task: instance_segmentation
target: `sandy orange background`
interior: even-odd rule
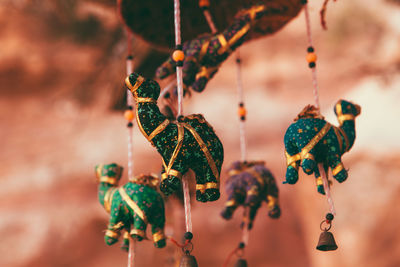
[[[116,246],[107,247],[103,241],[103,233],[109,217],[97,201],[97,188],[93,171],[94,165],[104,162],[117,162],[126,166],[126,129],[122,112],[111,109],[121,91],[124,76],[125,39],[114,6],[102,3],[108,1],[4,1],[0,2],[0,138],[1,142],[0,163],[0,266],[126,266],[127,255]],[[311,15],[315,46],[318,54],[318,74],[322,112],[330,122],[337,124],[332,110],[335,102],[342,97],[362,105],[362,115],[356,120],[357,139],[352,151],[344,156],[344,165],[351,171],[348,180],[342,184],[335,182],[332,190],[337,211],[333,229],[339,248],[336,252],[323,253],[315,250],[320,231],[319,224],[328,208],[325,198],[316,193],[314,179],[303,174],[295,186],[283,185],[285,166],[283,135],[292,120],[305,105],[313,102],[311,76],[305,62],[306,37],[303,12],[276,35],[245,44],[241,49],[248,115],[247,126],[249,158],[265,161],[276,177],[281,193],[282,217],[278,221],[269,220],[265,205],[259,212],[246,254],[249,266],[340,266],[389,267],[400,266],[400,231],[398,227],[400,192],[400,123],[400,7],[397,1],[370,0],[337,1],[330,3],[327,15],[329,31],[323,31],[319,24],[319,9],[323,1],[311,2]],[[224,171],[231,162],[240,158],[234,57],[230,57],[202,94],[196,94],[185,102],[185,113],[203,113],[219,135],[225,147]],[[207,204],[193,202],[194,252],[200,266],[222,266],[224,260],[240,239],[240,211],[227,223],[219,215],[226,197],[224,193],[219,201]],[[172,245],[159,251],[148,241],[137,245],[136,266],[176,266],[175,259],[181,255]],[[135,127],[134,142],[135,173],[158,172],[161,164],[158,154]],[[179,238],[184,233],[182,209],[169,203],[167,209],[167,224],[175,237]],[[149,50],[139,39],[135,45],[142,52],[137,57],[138,62],[145,59]]]

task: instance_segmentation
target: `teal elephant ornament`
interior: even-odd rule
[[[99,183],[98,192],[98,197],[101,204],[110,215],[109,223],[105,235],[105,241],[107,245],[112,245],[116,243],[120,237],[121,231],[125,231],[123,240],[122,249],[128,250],[129,244],[129,236],[136,240],[141,241],[146,238],[146,227],[150,222],[154,246],[160,248],[165,247],[166,243],[166,239],[164,234],[165,216],[164,203],[161,195],[157,192],[158,178],[150,175],[140,175],[122,186],[118,187],[119,180],[120,180],[123,168],[115,163],[110,164],[100,164],[95,167],[96,176]]]
[[[136,73],[133,73],[125,79],[125,83],[131,91],[136,102],[136,117],[139,129],[145,137],[157,150],[162,157],[163,163],[162,180],[160,184],[160,189],[164,194],[169,195],[177,190],[181,187],[181,178],[187,172],[189,168],[195,172],[196,178],[196,199],[202,202],[218,200],[220,196],[219,185],[219,180],[221,168],[223,161],[223,147],[219,139],[211,126],[207,122],[202,115],[198,114],[179,117],[177,121],[169,119],[161,113],[157,105],[157,100],[160,93],[160,88],[157,82],[150,79],[146,79]]]
[[[355,118],[361,113],[361,107],[348,101],[343,100],[339,100],[333,108],[339,122],[339,127],[333,126],[322,117],[314,106],[308,105],[299,114],[294,123],[289,126],[284,136],[285,152],[287,162],[286,179],[284,183],[295,184],[298,179],[298,169],[300,165],[304,172],[310,176],[314,172],[316,179],[318,193],[325,194],[322,180],[317,164],[322,163],[325,169],[331,168],[333,176],[340,184],[348,178],[348,173],[341,160],[341,156],[352,148],[356,137],[355,126]]]

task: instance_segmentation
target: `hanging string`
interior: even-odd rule
[[[306,24],[308,41],[307,56],[307,60],[311,69],[312,73],[313,92],[314,96],[315,104],[318,110],[318,113],[321,114],[320,110],[320,106],[318,88],[317,78],[316,71],[316,57],[313,46],[311,30],[311,26],[307,1],[305,1],[304,8]],[[331,193],[326,171],[322,163],[318,163],[318,168],[320,172],[323,183],[324,189],[327,197],[327,201],[330,208],[332,214],[336,215],[333,199]]]
[[[247,156],[246,139],[245,126],[246,114],[247,112],[244,103],[244,97],[242,77],[241,59],[240,55],[240,51],[241,50],[237,49],[236,54],[236,62],[237,76],[236,74],[237,80],[237,85],[238,101],[239,129],[240,141],[241,157],[241,161],[246,161]]]
[[[186,232],[192,232],[192,228],[191,211],[190,199],[189,186],[188,180],[186,176],[187,175],[185,175],[182,180],[183,186],[184,200],[185,218]]]
[[[134,253],[136,249],[136,240],[135,240],[130,237],[129,238],[129,246],[128,263],[128,267],[132,267],[134,266],[135,258],[135,253]]]
[[[308,51],[309,53],[313,53],[314,51],[312,39],[311,26],[310,21],[308,7],[308,3],[304,4],[305,15],[307,32],[308,42],[309,48],[308,46]],[[319,110],[320,106],[317,79],[315,61],[314,63],[314,67],[311,67],[312,65],[310,62],[310,67],[312,72],[312,76],[313,90],[314,98],[316,106]]]
[[[132,95],[129,89],[126,91],[127,99],[127,109],[125,113],[125,118],[129,121],[127,125],[128,131],[127,145],[128,153],[128,179],[129,181],[134,179],[134,175],[133,148],[133,119],[134,117],[133,112],[134,100]],[[128,27],[127,27],[122,15],[121,4],[122,0],[117,0],[117,9],[118,15],[126,31],[127,45],[126,70],[126,75],[130,75],[133,71],[134,67],[133,63],[132,46],[132,33]],[[136,241],[129,236],[128,267],[134,267],[136,245]]]
[[[183,84],[182,69],[184,57],[184,54],[182,50],[181,35],[180,9],[180,0],[174,0],[174,15],[175,37],[175,41],[176,49],[173,54],[173,58],[176,63],[177,82],[178,102],[178,121],[181,115],[183,117]],[[190,200],[190,195],[188,183],[188,178],[185,174],[182,179],[183,190],[184,196],[184,203],[185,217],[186,231],[191,233],[192,231],[191,211]]]
[[[176,65],[177,84],[178,102],[178,116],[181,116],[183,113],[183,86],[182,65],[184,57],[182,50],[181,35],[180,9],[180,1],[178,0],[174,0],[174,18],[175,34],[175,38],[176,52],[175,50],[173,57],[177,64]],[[183,58],[179,58],[180,55]]]

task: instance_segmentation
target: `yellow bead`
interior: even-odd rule
[[[307,62],[309,63],[316,62],[317,58],[316,54],[312,52],[313,53],[308,53],[306,57]]]
[[[126,110],[124,114],[125,119],[128,121],[132,121],[134,118],[134,114],[132,110]]]
[[[172,57],[175,62],[182,61],[184,60],[184,52],[181,50],[175,50],[173,53]]]
[[[247,110],[243,107],[239,107],[238,111],[238,115],[241,117],[242,117],[246,116],[247,112]]]
[[[201,8],[205,7],[209,7],[210,5],[210,1],[208,0],[199,0],[199,5]]]

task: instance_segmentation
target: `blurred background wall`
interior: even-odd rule
[[[126,129],[121,107],[125,74],[126,43],[123,29],[117,15],[114,1],[36,0],[0,0],[0,138],[1,142],[0,163],[0,266],[125,266],[128,256],[116,246],[107,247],[102,239],[109,218],[98,202],[93,167],[100,162],[118,162],[126,166]],[[400,266],[400,231],[397,226],[400,218],[400,125],[400,8],[399,1],[373,0],[338,1],[330,3],[327,15],[328,31],[322,31],[319,22],[319,10],[323,1],[310,1],[314,40],[318,55],[318,73],[322,111],[328,120],[336,124],[332,106],[340,97],[362,105],[362,114],[356,119],[357,139],[351,152],[344,155],[344,165],[351,171],[348,180],[342,184],[334,182],[333,191],[337,212],[333,230],[340,249],[326,253],[315,250],[320,231],[319,224],[328,209],[325,198],[316,193],[314,179],[303,174],[295,186],[283,185],[285,166],[283,135],[292,120],[305,105],[313,102],[311,76],[304,59],[307,45],[303,12],[275,35],[245,44],[241,49],[248,118],[247,123],[249,158],[265,161],[276,177],[281,193],[282,217],[278,221],[268,219],[266,206],[259,211],[246,254],[250,266],[380,266],[389,267]],[[185,104],[185,113],[203,113],[219,135],[225,147],[224,171],[230,163],[240,157],[238,127],[236,112],[237,102],[234,59],[230,56],[202,94],[195,93]],[[219,201],[206,204],[193,202],[194,251],[200,266],[220,266],[240,239],[240,214],[227,223],[219,215],[226,197],[224,193]],[[158,154],[135,127],[134,145],[135,173],[158,172],[161,165]],[[159,251],[148,241],[137,245],[137,266],[172,266],[178,252],[173,245]],[[161,59],[167,55],[153,50],[141,40],[135,39],[134,47],[137,52],[137,65],[148,73],[146,62]],[[177,239],[184,233],[182,209],[169,203],[167,207],[167,223],[173,230]]]

